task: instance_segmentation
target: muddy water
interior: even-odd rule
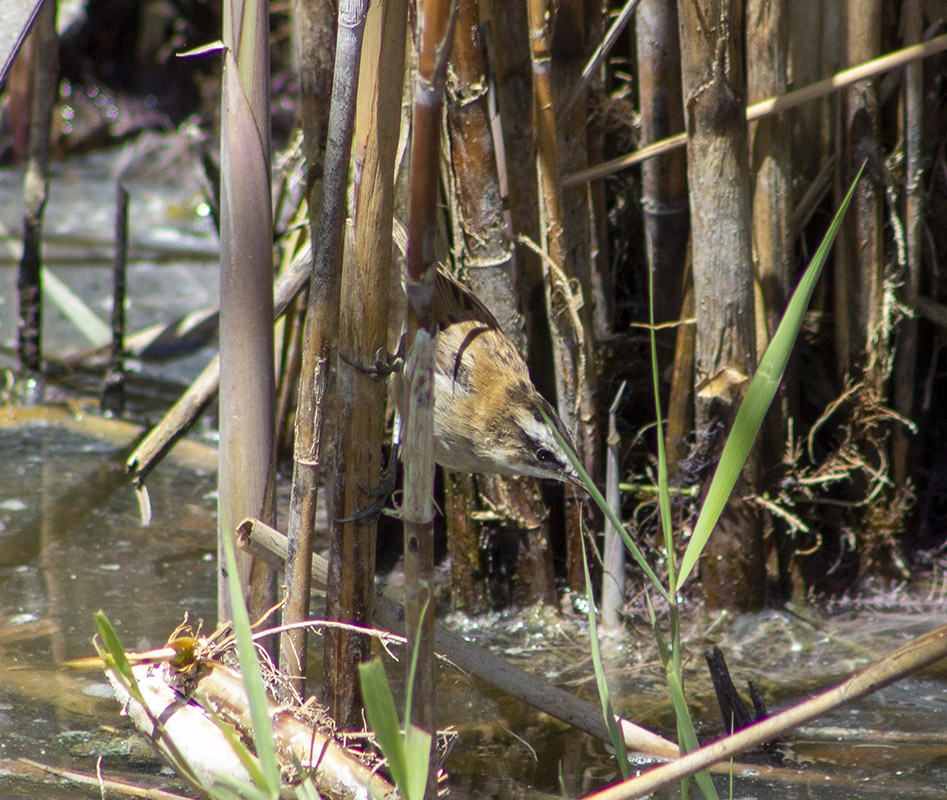
[[[98,758],[105,776],[166,788],[181,788],[122,718],[99,673],[62,670],[62,661],[90,655],[94,611],[104,609],[131,650],[158,646],[187,612],[192,620],[214,623],[215,607],[213,455],[163,465],[149,480],[155,520],[148,529],[140,526],[137,502],[121,467],[134,429],[118,423],[76,419],[72,410],[55,409],[46,416],[31,412],[33,424],[0,427],[0,797],[87,797],[83,791],[65,784],[40,785],[10,772],[25,769],[18,758],[95,773]],[[713,643],[723,646],[738,686],[751,677],[774,710],[839,681],[881,654],[946,620],[936,586],[925,594],[878,596],[873,606],[839,606],[827,613],[770,612],[733,619],[691,619],[686,626],[689,700],[701,737],[710,741],[722,728],[700,655]],[[932,670],[807,727],[763,758],[796,776],[789,782],[738,781],[735,797],[901,797],[942,796],[947,782],[947,695],[943,672]],[[440,717],[462,733],[448,763],[456,797],[509,797],[559,794],[560,779],[571,797],[603,786],[616,772],[604,745],[443,668],[439,688]],[[581,620],[535,610],[521,615],[450,621],[520,665],[594,700],[592,668]],[[637,721],[672,737],[674,726],[649,635],[643,629],[605,650],[615,706]],[[725,776],[718,783],[722,797],[730,794]]]
[[[6,762],[25,757],[53,765],[95,771],[96,756],[122,763],[141,761],[151,772],[160,768],[146,748],[129,737],[100,673],[62,670],[62,662],[92,654],[93,612],[103,609],[130,650],[160,645],[187,611],[193,620],[205,619],[212,627],[216,616],[213,518],[215,479],[212,467],[204,473],[173,464],[151,476],[154,524],[147,529],[140,526],[138,504],[123,470],[129,431],[113,424],[111,437],[81,435],[57,425],[0,427],[0,685],[0,757]],[[50,796],[49,791],[4,776],[0,765],[0,796]],[[55,796],[88,796],[61,786]]]
[[[105,776],[169,788],[179,786],[120,716],[100,673],[61,670],[62,661],[92,654],[93,612],[104,609],[130,650],[160,645],[185,614],[213,625],[215,608],[213,452],[191,457],[187,466],[171,460],[150,476],[153,525],[141,528],[137,502],[121,467],[135,429],[61,408],[28,414],[33,424],[11,424],[12,412],[3,412],[0,446],[0,797],[86,797],[84,791],[65,785],[38,785],[14,774],[23,758],[94,774],[98,758]],[[939,589],[933,585],[926,593],[878,595],[871,606],[839,605],[830,612],[772,612],[733,619],[691,619],[686,626],[689,701],[702,739],[713,739],[722,728],[700,655],[713,643],[723,647],[738,685],[752,678],[773,710],[833,684],[912,637],[946,621]],[[947,691],[943,673],[934,669],[808,726],[764,758],[796,775],[792,782],[739,781],[735,797],[939,797],[947,783]],[[604,746],[442,667],[439,689],[440,717],[462,733],[448,763],[456,797],[504,797],[559,793],[560,777],[571,797],[602,787],[616,772]],[[520,615],[449,621],[520,665],[594,700],[592,672],[582,620],[534,610]],[[673,737],[674,724],[649,635],[642,629],[605,651],[616,707],[640,723]],[[722,797],[729,794],[726,778],[719,778]]]

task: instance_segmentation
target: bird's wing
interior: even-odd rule
[[[467,321],[478,322],[487,327],[499,330],[500,326],[494,316],[484,304],[473,292],[450,275],[443,267],[439,267],[437,272],[433,305],[434,322],[439,331],[452,324]]]

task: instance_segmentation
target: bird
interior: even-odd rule
[[[484,303],[471,290],[452,276],[442,265],[437,265],[431,310],[436,336],[434,372],[434,461],[448,471],[534,477],[585,488],[566,448],[576,453],[571,436],[554,408],[536,389],[522,356]],[[357,364],[340,355],[348,364],[375,379],[391,374],[397,408],[391,461],[379,487],[362,491],[377,498],[372,505],[338,522],[368,524],[382,513],[400,513],[384,511],[384,504],[395,488],[402,426],[407,410],[407,390],[404,369],[405,334],[394,357],[379,349],[374,367]],[[557,430],[565,446],[555,436]]]
[[[485,304],[469,289],[448,273],[442,266],[438,266],[432,303],[432,316],[437,335],[434,374],[434,460],[449,471],[529,476],[581,486],[581,480],[566,450],[554,434],[554,429],[574,454],[575,448],[572,439],[553,406],[539,393],[532,381],[525,361]],[[400,409],[403,417],[406,397],[402,387],[398,392]]]

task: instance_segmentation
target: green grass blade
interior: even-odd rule
[[[404,786],[404,794],[407,800],[423,800],[429,776],[432,741],[432,734],[414,725],[409,725],[405,731],[404,738],[404,749],[406,761],[407,774]]]
[[[136,699],[140,701],[141,695],[137,691],[137,682],[132,671],[131,666],[126,656],[126,652],[104,611],[100,610],[94,613],[94,619],[104,648],[111,660],[111,665],[121,678],[135,687],[137,695]]]
[[[413,692],[421,639],[420,630],[428,612],[431,596],[429,591],[421,610],[418,635],[414,636],[414,643],[409,663],[405,703],[405,729],[411,728],[411,711],[413,707]]]
[[[221,536],[227,571],[228,590],[231,598],[234,631],[237,647],[238,658],[250,707],[255,749],[265,783],[264,789],[274,798],[279,796],[281,785],[280,771],[277,759],[271,720],[268,711],[268,702],[252,636],[252,630],[245,604],[231,535]]]
[[[680,589],[695,566],[704,547],[711,534],[741,471],[767,411],[776,393],[817,281],[835,239],[864,167],[864,164],[856,176],[820,245],[793,294],[776,332],[761,360],[740,407],[731,432],[726,443],[692,536],[681,563],[674,594]]]
[[[626,744],[611,703],[609,691],[602,661],[597,631],[596,611],[594,603],[591,578],[587,558],[584,535],[581,539],[584,572],[585,576],[591,653],[596,682],[605,722],[623,780],[629,778],[630,772]]]
[[[378,657],[358,665],[362,695],[369,724],[377,739],[380,749],[388,761],[390,772],[395,783],[399,788],[406,787],[408,774],[407,758],[394,702],[382,662]]]
[[[664,597],[669,599],[668,593],[640,550],[629,535],[624,525],[607,504],[604,498],[587,473],[569,443],[565,441],[544,411],[540,409],[541,414],[578,473],[587,491],[597,506],[607,518],[619,533],[627,549],[651,581],[656,590]]]
[[[665,542],[665,548],[668,560],[669,578],[669,587],[675,586],[675,557],[670,504],[670,495],[664,435],[664,428],[661,410],[658,363],[655,330],[653,291],[653,272],[651,260],[650,240],[648,250],[649,255],[648,282],[649,295],[650,345],[652,384],[656,424],[656,436],[658,460],[658,485],[659,517]]]
[[[668,685],[678,724],[678,729],[682,752],[690,752],[700,747],[685,699],[682,685],[678,676],[673,669],[668,668],[666,672]],[[718,800],[718,796],[708,771],[704,770],[694,775],[694,779],[704,796],[708,800]]]

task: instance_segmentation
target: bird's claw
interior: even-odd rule
[[[398,449],[396,444],[392,449],[388,466],[377,488],[371,489],[360,487],[361,491],[365,494],[376,498],[374,503],[366,509],[358,511],[349,517],[340,519],[334,518],[335,522],[345,524],[354,522],[359,525],[369,525],[374,523],[382,513],[394,516],[400,516],[400,508],[389,511],[384,508],[386,502],[394,491],[397,480],[397,471]]]
[[[345,363],[361,372],[373,380],[378,380],[390,374],[401,371],[403,367],[403,356],[399,353],[392,354],[383,347],[376,350],[374,366],[368,366],[352,360],[340,353],[340,357]]]

